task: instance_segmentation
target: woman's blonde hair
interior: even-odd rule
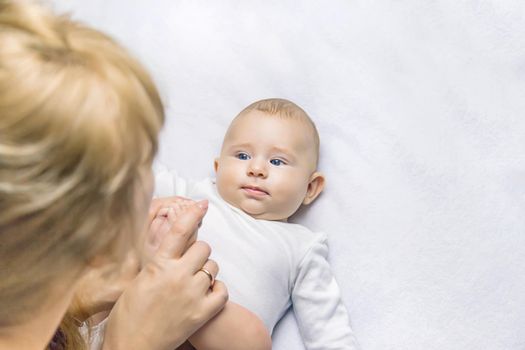
[[[0,327],[22,322],[35,313],[55,286],[73,279],[97,256],[104,255],[119,261],[133,240],[131,236],[140,229],[146,216],[148,188],[146,177],[150,176],[151,163],[157,149],[158,133],[164,121],[163,106],[153,82],[142,66],[110,38],[65,17],[56,16],[41,6],[28,2],[0,0]],[[144,209],[144,215],[138,215],[138,209]]]

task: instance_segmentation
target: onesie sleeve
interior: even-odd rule
[[[159,197],[178,196],[189,197],[191,194],[191,183],[184,179],[178,176],[176,171],[169,168],[163,164],[159,162],[155,162],[153,166],[153,170],[155,179],[154,190],[154,197]]]
[[[308,350],[339,350],[346,349],[357,350],[359,347],[351,328],[348,313],[343,303],[339,287],[331,271],[330,265],[327,260],[328,250],[326,235],[320,233],[302,259],[295,282],[292,288],[292,303],[304,344]]]

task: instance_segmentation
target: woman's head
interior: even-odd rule
[[[37,5],[19,2],[0,1],[0,326],[15,323],[29,317],[45,296],[57,283],[72,280],[95,258],[101,256],[120,258],[127,249],[125,242],[133,241],[130,236],[143,226],[151,190],[151,162],[156,152],[158,133],[163,123],[163,107],[156,88],[144,69],[110,38],[63,17],[58,17]]]

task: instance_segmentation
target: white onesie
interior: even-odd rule
[[[334,278],[327,260],[328,250],[326,234],[312,232],[303,226],[296,224],[255,219],[224,201],[217,192],[214,180],[208,179],[197,182],[187,181],[178,177],[175,172],[158,167],[156,173],[155,196],[162,197],[178,195],[197,200],[205,199],[209,200],[209,208],[199,232],[199,239],[208,242],[212,248],[212,257],[220,266],[219,278],[227,285],[231,300],[245,307],[260,317],[270,332],[289,307],[293,307],[304,344],[308,350],[357,349],[357,343],[352,332],[347,311],[342,301],[339,288]]]

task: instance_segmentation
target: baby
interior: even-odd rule
[[[228,286],[231,301],[251,311],[261,319],[270,332],[292,305],[306,349],[357,349],[357,343],[352,333],[348,315],[341,299],[339,288],[332,274],[327,258],[328,251],[326,234],[313,232],[303,226],[287,222],[300,206],[312,203],[323,190],[325,179],[317,170],[319,151],[319,136],[314,124],[304,110],[292,102],[281,99],[268,99],[255,102],[239,113],[227,130],[219,157],[213,162],[217,178],[196,182],[186,181],[167,169],[157,169],[155,195],[162,197],[174,195],[209,200],[209,207],[199,232],[199,238],[209,243],[213,250],[212,257],[220,266],[219,278]],[[219,317],[211,322],[221,322]]]

